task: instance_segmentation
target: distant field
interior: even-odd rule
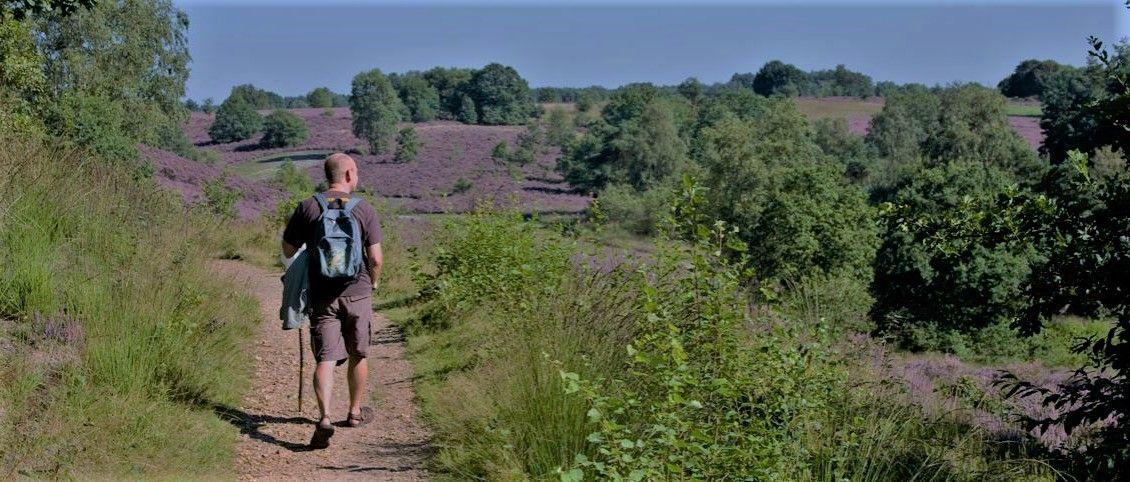
[[[798,109],[810,119],[841,118],[847,119],[852,132],[864,136],[868,131],[871,118],[883,108],[884,100],[879,97],[864,99],[849,97],[829,97],[825,98],[795,98]],[[1042,111],[1039,102],[1023,100],[1011,100],[1006,104],[1005,112],[1009,117],[1010,125],[1034,148],[1038,148],[1043,140],[1042,132],[1039,127],[1038,119]]]
[[[504,141],[513,146],[524,127],[466,125],[449,120],[413,124],[423,144],[416,163],[398,164],[393,162],[393,150],[380,155],[352,154],[358,161],[363,186],[412,213],[465,212],[482,202],[519,206],[522,211],[544,213],[577,213],[587,208],[590,197],[574,192],[553,169],[559,152],[555,147],[539,153],[534,163],[519,168],[500,165],[489,156],[496,143]],[[223,144],[212,144],[206,132],[214,117],[199,112],[193,113],[185,128],[187,135],[199,148],[215,152],[221,158],[217,168],[224,168],[249,181],[268,179],[284,159],[291,158],[298,166],[306,168],[315,181],[321,181],[320,161],[328,153],[336,151],[364,150],[365,143],[352,135],[349,108],[323,109],[290,109],[307,123],[311,135],[303,145],[291,148],[263,149],[258,147],[259,136],[243,141]],[[464,191],[455,188],[468,182],[471,186]],[[180,174],[180,167],[165,169]],[[167,165],[177,164],[171,159],[165,159]]]

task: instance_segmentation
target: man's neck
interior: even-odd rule
[[[333,191],[348,194],[352,193],[352,189],[349,185],[343,184],[332,184],[328,186],[327,191]]]

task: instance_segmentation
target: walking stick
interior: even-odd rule
[[[300,416],[303,412],[304,382],[305,379],[304,370],[305,365],[304,360],[304,337],[302,326],[298,327],[299,353],[299,360],[300,364],[299,368],[298,387],[298,410]]]

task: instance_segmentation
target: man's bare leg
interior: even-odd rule
[[[315,392],[320,412],[320,417],[319,422],[328,418],[328,411],[331,400],[333,381],[333,370],[335,366],[335,361],[326,361],[318,362],[314,374],[314,382]]]
[[[350,401],[349,414],[356,416],[361,413],[362,400],[365,392],[368,377],[367,362],[367,358],[363,357],[349,357],[348,377]]]

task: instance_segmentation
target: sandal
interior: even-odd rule
[[[329,447],[329,439],[333,436],[335,429],[328,419],[323,419],[317,423],[315,431],[309,444],[310,447],[314,449],[324,449]]]
[[[346,423],[349,427],[358,427],[366,425],[371,422],[375,411],[370,407],[361,407],[361,410],[359,414],[349,413]]]

